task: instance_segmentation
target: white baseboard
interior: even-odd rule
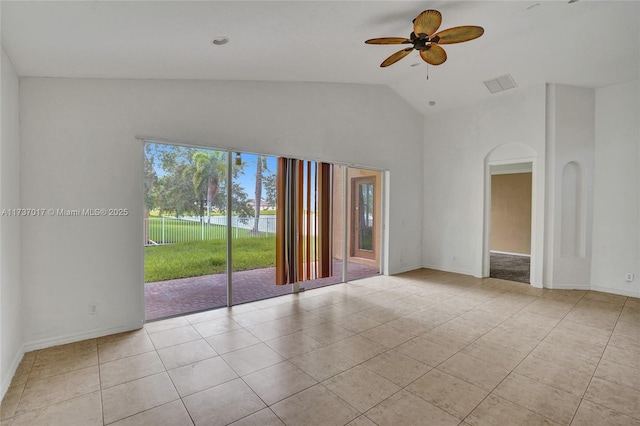
[[[24,344],[22,345],[16,354],[6,375],[3,379],[0,385],[0,401],[3,399],[7,391],[23,357],[26,352]]]
[[[546,288],[558,290],[588,290],[601,292],[605,293],[637,298],[640,298],[640,291],[632,289],[627,290],[625,289],[613,288],[594,285],[583,285],[561,284],[555,284],[552,286],[547,286]]]
[[[490,253],[499,254],[509,255],[514,256],[529,257],[530,259],[531,255],[529,254],[528,254],[509,252],[499,251],[491,250]]]
[[[553,289],[558,290],[592,290],[592,287],[589,285],[585,285],[565,284],[555,284],[551,286],[545,286],[545,288]]]
[[[0,400],[3,398],[8,389],[22,359],[25,353],[35,350],[43,349],[49,347],[80,341],[138,329],[142,327],[142,323],[137,323],[106,329],[97,329],[85,332],[72,334],[34,341],[28,343],[24,343],[16,354],[6,376],[2,380],[0,384]]]
[[[630,297],[640,298],[640,290],[636,290],[628,289],[630,290],[612,288],[608,287],[595,286],[591,286],[591,290],[606,293],[613,294]]]
[[[397,268],[389,268],[389,271],[388,275],[396,275],[407,272],[423,268],[422,266],[408,266],[399,269]]]
[[[143,326],[137,322],[133,324],[129,324],[112,328],[102,329],[96,329],[88,331],[60,336],[28,342],[24,345],[25,352],[27,352],[60,345],[109,335],[139,329]]]
[[[421,268],[431,269],[439,271],[453,273],[472,276],[476,277],[481,278],[471,271],[463,269],[447,269],[440,266],[430,265],[426,264],[428,265],[423,265]]]

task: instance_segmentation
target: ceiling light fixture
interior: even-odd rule
[[[214,45],[218,45],[219,46],[227,44],[229,42],[229,38],[225,36],[221,36],[214,38],[212,42]]]
[[[436,104],[436,102],[434,101],[429,101],[429,105],[431,106],[435,106]]]

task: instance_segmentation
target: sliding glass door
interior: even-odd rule
[[[146,319],[150,320],[239,304],[299,291],[345,282],[378,274],[380,270],[382,172],[326,163],[245,153],[145,142],[145,215],[144,222]]]

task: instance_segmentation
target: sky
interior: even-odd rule
[[[244,175],[240,175],[239,181],[245,189],[250,198],[254,198],[255,186],[255,180],[256,164],[258,156],[259,155],[242,153],[241,155],[243,164],[245,164]],[[270,172],[275,173],[277,168],[277,157],[273,157],[267,156],[267,167]],[[263,194],[263,200],[265,195]]]
[[[245,166],[244,169],[244,173],[238,179],[239,183],[244,187],[249,199],[254,199],[256,163],[259,156],[255,154],[241,153],[242,161]],[[267,156],[267,167],[270,172],[275,173],[277,168],[277,157]],[[149,143],[155,152],[160,152],[170,145],[155,143]],[[157,159],[155,160],[154,168],[158,177],[162,177],[165,173]],[[232,160],[235,161],[235,153]],[[209,151],[205,149],[200,149],[203,151]]]

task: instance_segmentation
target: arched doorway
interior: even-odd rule
[[[537,153],[527,145],[519,143],[509,143],[495,147],[485,156],[484,163],[485,172],[484,187],[484,216],[482,262],[482,277],[489,277],[491,272],[492,199],[492,176],[503,174],[531,173],[530,180],[531,190],[530,194],[529,238],[529,283],[536,287],[542,287],[542,275],[541,271],[542,259],[543,222],[541,214],[544,186],[540,181],[541,174],[538,169]],[[520,248],[524,242],[519,241]],[[520,176],[526,180],[527,176]],[[495,220],[493,226],[496,226]],[[522,224],[518,225],[522,228]]]

